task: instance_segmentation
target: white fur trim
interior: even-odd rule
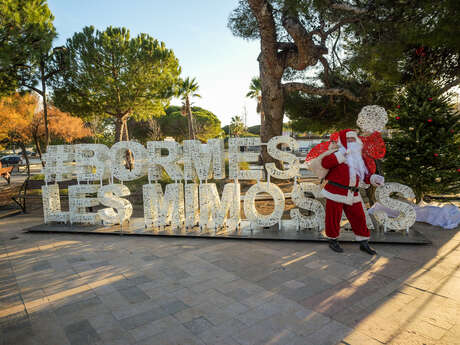
[[[339,164],[343,163],[347,160],[346,159],[345,155],[338,151],[334,153],[337,159]]]
[[[349,205],[353,205],[354,203],[361,202],[361,200],[360,195],[354,196],[352,191],[348,190],[348,192],[346,196],[344,195],[334,194],[324,189],[323,188],[320,194],[326,198],[336,202],[343,203]]]
[[[349,131],[346,133],[346,137],[348,138],[351,137],[356,138],[357,136],[356,132],[354,131]]]
[[[361,140],[355,131],[350,131],[346,133],[346,137],[349,138],[355,138],[356,141],[362,145],[363,144]]]
[[[356,235],[355,236],[356,241],[363,241],[371,239],[369,238],[371,237],[367,237]]]
[[[376,174],[374,174],[370,177],[370,181],[372,185],[376,187],[384,185],[384,177],[380,175]]]
[[[333,237],[325,236],[329,239],[336,239],[339,237],[337,236],[338,237]]]

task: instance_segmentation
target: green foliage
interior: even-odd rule
[[[183,101],[183,104],[188,123],[188,139],[194,139],[198,138],[197,134],[196,121],[195,117],[193,115],[191,107],[191,97],[202,97],[197,93],[199,86],[195,78],[191,79],[188,77],[183,80],[181,79],[178,84],[177,96],[180,96]]]
[[[257,102],[256,112],[258,113],[262,113],[263,115],[262,106],[262,89],[260,77],[252,77],[251,82],[249,87],[249,91],[246,95],[246,97],[253,99],[255,99]]]
[[[57,78],[54,87],[54,101],[61,109],[85,118],[91,115],[100,116],[132,116],[137,119],[145,119],[151,116],[160,116],[174,93],[174,88],[180,73],[179,63],[172,50],[166,48],[164,43],[154,39],[146,34],[140,34],[134,38],[130,37],[129,29],[123,28],[109,27],[104,31],[99,31],[92,26],[83,28],[82,32],[75,33],[66,43],[68,69]]]
[[[246,131],[246,128],[240,116],[235,116],[233,117],[232,117],[229,129],[230,131],[230,135],[233,136],[239,137],[243,135]]]
[[[298,92],[289,94],[287,97],[285,107],[286,114],[291,121],[292,129],[298,132],[311,132],[320,134],[329,133],[345,128],[356,127],[356,122],[357,116],[362,107],[372,104],[377,104],[386,108],[390,106],[396,89],[392,85],[379,81],[370,81],[363,75],[358,77],[352,76],[345,71],[337,69],[336,71],[330,71],[327,76],[323,73],[319,77],[329,84],[331,88],[344,88],[350,90],[356,95],[360,97],[360,102],[351,101],[344,97],[310,95]]]
[[[287,34],[282,24],[282,13],[285,12],[292,16],[297,16],[307,30],[313,30],[319,23],[319,15],[321,12],[323,20],[334,22],[348,15],[346,11],[340,12],[331,10],[330,6],[330,1],[326,0],[267,0],[268,8],[271,12],[275,23],[277,40],[286,40]],[[260,35],[257,21],[250,8],[247,0],[238,0],[238,6],[232,12],[229,17],[227,25],[235,36],[250,40],[260,39]]]
[[[235,36],[250,40],[253,39],[257,39],[260,37],[259,33],[256,19],[252,13],[247,0],[238,0],[238,7],[234,9],[229,18],[228,27],[232,32]]]
[[[190,79],[188,76],[187,78],[183,79],[180,80],[177,86],[177,96],[182,97],[180,98],[184,101],[193,97],[197,97],[201,98],[201,96],[197,92],[199,88],[199,86],[195,78]]]
[[[115,124],[113,118],[99,117],[93,115],[85,119],[86,126],[91,130],[93,134],[90,140],[95,143],[98,143],[106,145],[110,148],[115,142],[115,134],[113,130]]]
[[[165,109],[166,115],[159,118],[158,121],[161,131],[163,137],[169,136],[174,137],[178,142],[188,138],[188,129],[187,118],[182,113],[182,108],[178,106],[171,106]],[[203,141],[213,138],[221,137],[223,133],[222,133],[220,120],[211,112],[199,107],[192,107],[191,109],[195,118],[196,128],[196,138]]]
[[[136,121],[135,119],[130,119],[128,122],[128,126],[130,135],[130,139],[134,139],[141,143],[145,145],[147,141],[153,141],[161,139],[161,130],[159,126],[159,122],[157,117],[152,117],[148,119]]]
[[[240,137],[256,137],[260,136],[260,125],[257,125],[246,128],[240,135]],[[225,135],[229,136],[230,134],[230,125],[225,125],[227,126],[222,127],[222,130]]]
[[[460,128],[460,115],[453,107],[447,95],[439,95],[439,87],[428,83],[411,83],[399,99],[396,108],[392,111],[388,127],[392,129],[391,138],[387,140],[388,153],[384,161],[384,173],[387,181],[396,181],[408,185],[413,189],[419,202],[425,193],[445,194],[450,193],[459,193],[460,187],[460,137],[458,132]]]
[[[260,127],[262,126],[258,125],[255,125],[247,128],[248,133],[249,133],[259,136],[260,134]]]
[[[253,77],[251,80],[250,86],[249,87],[249,91],[246,95],[246,97],[256,99],[258,99],[259,96],[261,96],[261,82],[259,77]]]
[[[443,87],[451,83],[460,76],[460,28],[458,20],[460,9],[460,2],[456,0],[408,0],[396,1],[381,0],[373,2],[371,11],[357,23],[350,26],[348,32],[348,44],[344,47],[353,57],[350,62],[354,69],[364,70],[370,73],[378,80],[384,80],[398,84],[404,84],[409,83],[415,79],[418,72],[414,67],[421,57],[426,68],[423,74],[441,83]]]
[[[52,41],[56,35],[55,29],[53,25],[54,18],[49,9],[45,0],[2,0],[0,3],[0,95],[5,95],[10,94],[20,87],[22,78],[24,73],[30,74],[29,69],[33,69],[39,62],[42,55],[47,53],[51,47]]]

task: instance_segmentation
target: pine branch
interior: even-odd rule
[[[300,91],[309,94],[325,96],[342,96],[350,100],[357,102],[361,99],[356,96],[350,91],[346,89],[338,88],[325,88],[315,87],[307,84],[296,82],[291,83],[287,83],[282,85],[285,92],[291,92]]]
[[[341,3],[332,3],[331,6],[331,8],[338,10],[352,12],[359,15],[367,13],[367,10],[363,8],[356,7],[349,4]]]

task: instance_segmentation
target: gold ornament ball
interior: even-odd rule
[[[440,183],[442,179],[440,178],[442,177],[437,177],[436,179],[435,177],[435,181],[439,183],[439,181]]]
[[[410,157],[405,157],[406,162],[407,161],[410,161]]]

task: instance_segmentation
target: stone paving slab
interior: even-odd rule
[[[324,233],[309,229],[297,230],[295,221],[289,220],[282,220],[280,223],[268,228],[256,227],[252,227],[249,221],[242,220],[239,229],[230,231],[225,228],[221,229],[203,229],[196,227],[190,229],[182,228],[173,229],[170,227],[150,229],[145,227],[142,218],[132,218],[129,223],[124,224],[123,226],[117,225],[110,226],[96,225],[75,225],[59,223],[40,224],[27,228],[26,231],[33,232],[66,233],[94,234],[117,235],[153,236],[176,237],[234,239],[271,240],[296,241],[317,241],[321,242],[328,241]],[[413,227],[405,231],[395,232],[371,231],[370,243],[426,244],[430,244],[430,241]],[[354,234],[352,232],[343,230],[339,238],[341,242],[355,242]]]
[[[225,239],[131,236],[92,236],[76,233],[31,233],[22,230],[42,223],[39,213],[0,219],[0,344],[93,345],[194,345],[358,345],[399,344],[460,345],[460,229],[446,231],[418,222],[413,229],[431,241],[432,245],[419,246],[383,243],[373,245],[380,255],[373,257],[359,251],[357,243],[343,243],[344,254],[333,253],[324,243],[301,241],[246,241]]]

